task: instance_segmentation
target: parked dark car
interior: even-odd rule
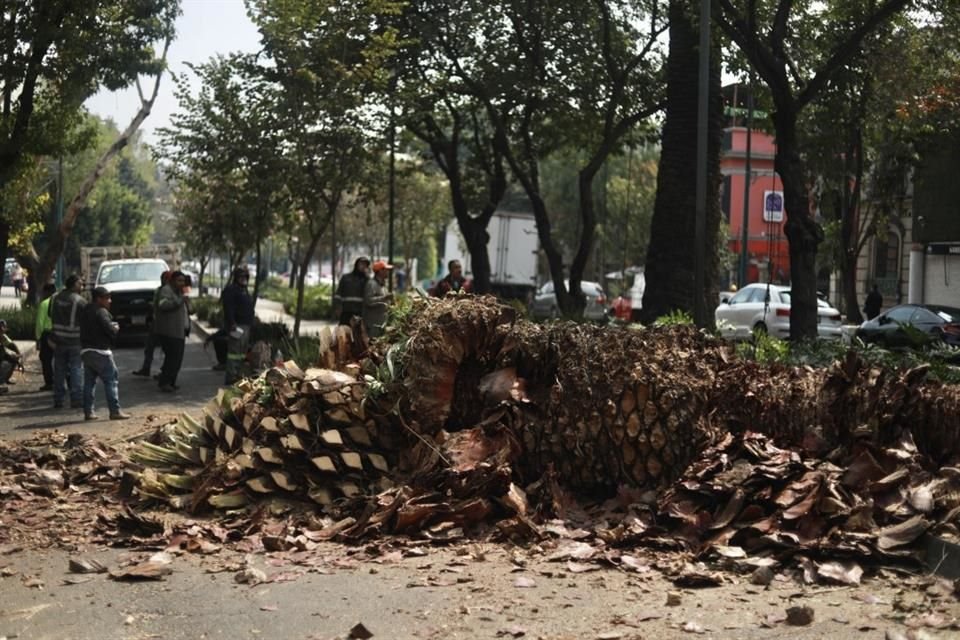
[[[915,342],[904,328],[906,324],[928,335],[931,340],[941,340],[947,344],[960,346],[960,308],[925,304],[904,304],[896,306],[865,322],[858,329],[856,335],[865,342],[878,344],[886,347],[907,346],[916,346]]]
[[[529,308],[532,317],[537,320],[552,319],[559,319],[561,315],[552,281],[547,281],[537,292]],[[601,322],[607,320],[606,295],[599,283],[587,281],[581,281],[581,291],[586,295],[586,305],[583,316],[585,320]],[[569,286],[569,281],[565,281],[566,286]]]

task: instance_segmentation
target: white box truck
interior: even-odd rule
[[[491,268],[491,282],[493,293],[505,298],[526,300],[535,291],[537,274],[537,258],[539,244],[534,216],[530,213],[502,211],[494,212],[487,229],[490,240],[487,247]],[[470,256],[456,219],[447,224],[444,247],[444,276],[448,262],[455,259],[461,262],[465,277],[473,279],[473,273]]]

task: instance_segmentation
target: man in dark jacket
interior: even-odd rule
[[[157,313],[154,319],[154,332],[164,354],[164,360],[158,379],[160,391],[171,393],[178,389],[176,382],[182,364],[185,347],[185,341],[189,328],[189,302],[184,292],[186,285],[186,275],[176,270],[160,290],[157,305]]]
[[[82,371],[80,327],[79,323],[82,311],[87,303],[80,294],[83,287],[83,281],[77,274],[72,274],[66,280],[64,289],[54,295],[49,306],[49,311],[52,322],[52,333],[54,344],[54,408],[63,408],[66,394],[67,379],[69,378],[71,408],[82,408]]]
[[[864,311],[868,320],[871,320],[877,316],[881,311],[883,300],[882,294],[879,292],[878,285],[874,284],[871,290],[867,295],[864,306]]]
[[[448,264],[449,274],[436,284],[433,292],[434,296],[442,298],[449,292],[458,293],[462,291],[469,291],[469,283],[463,275],[461,263],[457,260],[451,260]]]
[[[349,325],[352,318],[356,316],[362,316],[364,307],[364,294],[368,278],[368,272],[370,265],[370,260],[366,257],[356,258],[353,271],[343,276],[338,285],[334,300],[334,309],[339,318],[339,325]]]
[[[111,350],[119,330],[119,325],[114,322],[109,310],[111,302],[111,294],[105,287],[98,287],[93,290],[92,303],[86,306],[81,314],[80,329],[81,355],[84,367],[83,400],[84,415],[86,420],[93,420],[98,418],[94,411],[94,397],[97,377],[102,380],[111,420],[124,420],[131,417],[122,411],[119,402],[119,373]]]
[[[225,371],[225,383],[230,386],[242,377],[243,363],[246,357],[250,342],[250,334],[255,318],[254,302],[247,289],[250,276],[247,268],[239,267],[234,270],[231,282],[224,288],[221,298],[224,320],[224,328],[227,333],[227,359]]]

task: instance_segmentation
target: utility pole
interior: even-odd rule
[[[747,284],[748,243],[749,211],[750,192],[752,177],[752,131],[754,110],[753,87],[753,72],[751,68],[748,94],[747,98],[748,108],[746,127],[746,148],[745,165],[743,210],[738,277],[738,286],[742,288]]]
[[[393,98],[391,94],[390,104],[389,127],[389,164],[388,207],[389,226],[388,237],[388,264],[393,264],[394,257],[395,239],[394,227],[395,219],[396,174],[395,169],[395,119]],[[392,274],[388,279],[388,291],[393,292],[393,277]]]
[[[63,219],[64,196],[63,198],[64,182],[63,159],[62,154],[58,159],[58,178],[56,216],[56,227],[59,229]],[[58,291],[63,287],[64,279],[63,275],[65,264],[63,253],[62,251],[57,260],[55,275],[55,285]],[[45,283],[36,283],[42,289]],[[88,278],[92,274],[86,274]]]
[[[710,0],[701,0],[700,14],[699,53],[699,73],[697,131],[696,201],[694,244],[694,321],[697,327],[707,327],[707,319],[705,293],[705,252],[706,230],[707,181],[708,104],[709,100],[709,56],[710,34]]]

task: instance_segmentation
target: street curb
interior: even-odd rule
[[[191,318],[191,323],[192,329],[197,335],[201,335],[205,338],[209,338],[216,330],[200,322],[197,318],[192,316]]]

